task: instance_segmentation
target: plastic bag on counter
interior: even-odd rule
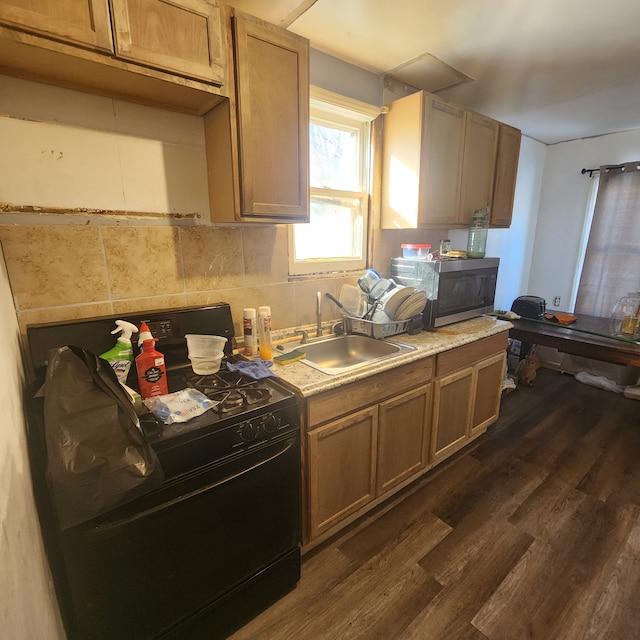
[[[44,389],[44,422],[46,453],[46,472],[55,502],[61,527],[67,528],[92,518],[154,489],[162,484],[164,477],[158,458],[143,434],[134,407],[109,364],[92,353],[76,347],[66,346],[51,351],[47,368]]]
[[[213,408],[217,403],[209,399],[206,395],[195,389],[191,388],[187,388],[180,391],[164,395],[156,396],[148,398],[143,401],[149,410],[160,420],[167,425],[175,423],[185,422],[197,416],[201,415],[211,408]]]

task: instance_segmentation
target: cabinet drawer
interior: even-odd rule
[[[429,357],[395,369],[374,375],[368,378],[310,398],[307,404],[307,424],[315,427],[327,421],[352,412],[409,390],[430,381],[433,377],[434,363],[434,357]]]
[[[467,367],[481,360],[501,351],[506,350],[508,342],[508,332],[505,331],[500,333],[454,349],[438,354],[437,359],[437,377],[440,377],[462,368]]]

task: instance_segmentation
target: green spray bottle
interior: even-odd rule
[[[134,360],[131,339],[131,335],[138,332],[137,327],[132,323],[122,320],[115,320],[116,327],[110,334],[115,334],[120,333],[115,344],[111,349],[100,355],[100,357],[108,362],[114,371],[120,383],[125,386],[130,368]]]

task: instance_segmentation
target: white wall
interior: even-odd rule
[[[0,201],[20,205],[77,209],[84,208],[136,212],[199,214],[204,222],[210,220],[203,119],[191,116],[0,75],[0,139],[6,152],[0,155]]]
[[[582,168],[596,168],[601,165],[640,161],[640,129],[630,131],[556,144],[547,148],[531,269],[527,293],[544,297],[550,307],[554,296],[561,296],[560,310],[574,311],[568,306],[572,297],[573,281],[579,277],[576,266],[580,260],[580,247],[591,184],[591,180],[580,172]]]
[[[0,248],[0,357],[3,373],[0,389],[0,414],[3,418],[0,434],[0,577],[0,635],[5,638],[37,640],[52,640],[64,638],[47,563],[42,544],[32,493],[25,439],[25,428],[22,410],[23,371],[18,340],[18,328],[3,255]]]

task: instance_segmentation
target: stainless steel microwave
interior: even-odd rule
[[[468,319],[493,311],[499,262],[499,258],[430,260],[407,258],[392,258],[391,277],[399,284],[410,286],[426,291],[427,295],[427,304],[423,313],[424,327],[438,327]]]

